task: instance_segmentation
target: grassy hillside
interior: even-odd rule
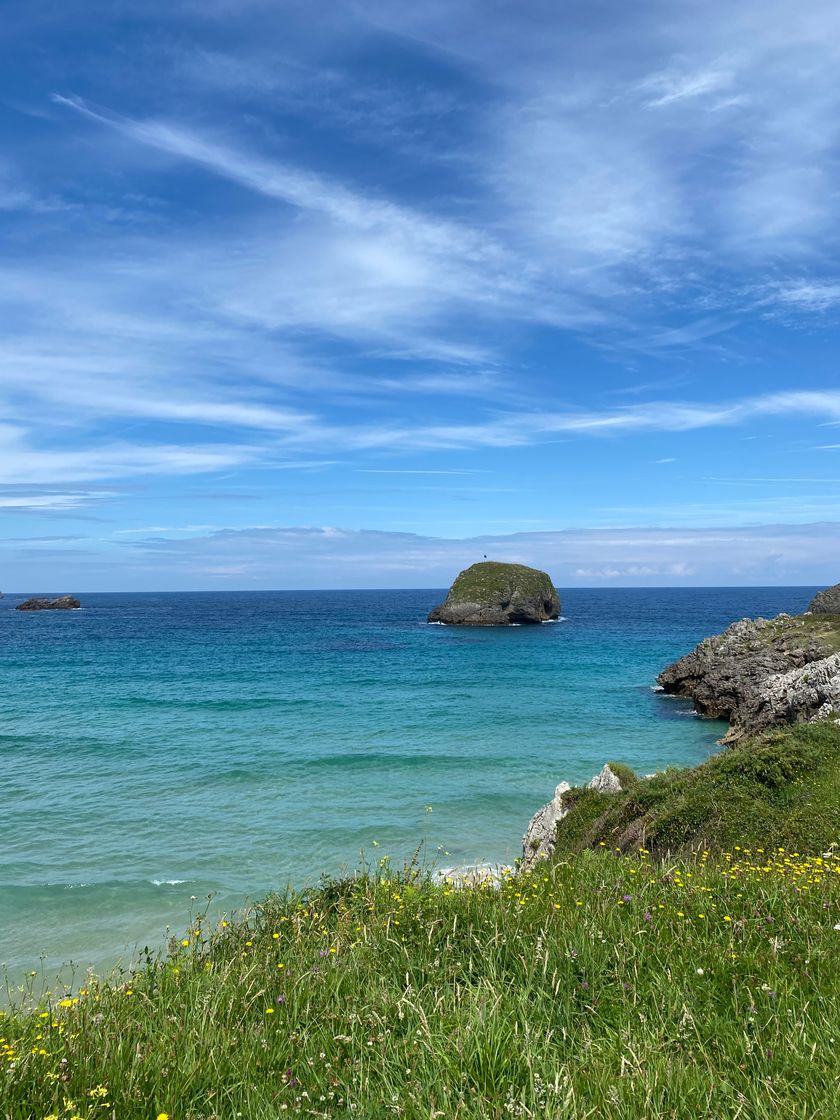
[[[141,972],[42,998],[32,987],[0,1021],[0,1117],[7,1120],[275,1120],[280,1116],[481,1120],[514,1117],[566,1120],[827,1120],[838,1116],[840,1012],[840,856],[827,843],[837,836],[837,732],[831,727],[807,727],[722,755],[694,772],[672,772],[612,800],[602,840],[564,830],[565,855],[535,873],[459,890],[409,869],[392,874],[385,859],[375,870],[301,894],[269,899],[252,913],[211,928],[198,918],[162,959],[150,958]],[[611,831],[643,809],[657,846],[616,852]],[[726,845],[719,851],[656,859],[666,846],[685,848],[699,839]]]
[[[726,750],[693,769],[672,769],[640,783],[627,767],[611,764],[619,773],[627,792],[609,797],[584,788],[571,791],[566,798],[575,808],[557,827],[558,850],[567,854],[600,844],[625,850],[642,845],[659,857],[703,847],[729,852],[737,845],[792,848],[806,846],[809,851],[821,850],[840,840],[840,727],[832,723],[795,725]]]

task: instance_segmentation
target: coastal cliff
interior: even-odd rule
[[[475,564],[461,572],[454,581],[444,602],[432,610],[428,616],[428,622],[473,626],[491,626],[541,623],[558,619],[561,610],[560,598],[550,578],[545,572],[520,564],[487,561]]]
[[[729,730],[721,741],[728,749],[699,766],[637,778],[628,768],[611,762],[584,788],[560,782],[552,799],[533,816],[524,837],[520,871],[532,871],[540,860],[599,846],[621,851],[643,848],[661,856],[709,847],[732,847],[736,839],[753,843],[786,842],[810,828],[812,841],[831,847],[840,835],[840,584],[817,595],[804,615],[739,620],[720,634],[704,639],[690,652],[664,669],[656,680],[665,693],[691,699],[699,716],[730,720]]]
[[[663,670],[656,680],[666,693],[691,698],[699,715],[730,720],[730,728],[722,742],[732,745],[747,736],[779,726],[825,718],[840,704],[840,621],[838,615],[806,613],[798,616],[783,614],[773,619],[742,619],[720,634],[704,639],[696,648]]]

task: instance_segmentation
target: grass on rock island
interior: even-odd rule
[[[393,872],[385,859],[375,868],[304,893],[272,898],[246,915],[211,927],[198,918],[166,954],[138,971],[47,998],[25,995],[0,1020],[0,1116],[5,1120],[272,1120],[280,1116],[379,1118],[562,1118],[566,1120],[698,1120],[829,1120],[840,1115],[840,852],[824,844],[822,825],[803,816],[796,844],[756,844],[749,820],[743,821],[745,841],[670,859],[643,848],[618,852],[604,840],[526,875],[460,889],[411,868]],[[840,739],[836,728],[816,732]]]

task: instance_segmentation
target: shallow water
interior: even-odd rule
[[[814,588],[575,590],[563,595],[564,622],[536,627],[471,630],[425,625],[425,613],[444,596],[442,591],[391,591],[84,595],[82,611],[23,614],[12,609],[22,596],[0,601],[0,654],[5,685],[0,710],[0,958],[14,976],[43,962],[48,973],[66,960],[105,965],[186,925],[192,897],[228,909],[277,888],[357,866],[362,848],[370,859],[408,860],[419,844],[439,866],[514,859],[529,815],[550,797],[558,780],[586,780],[610,757],[646,773],[672,764],[695,764],[712,752],[724,725],[695,719],[689,705],[651,690],[658,669],[736,618],[804,609]]]

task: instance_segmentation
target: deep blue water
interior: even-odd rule
[[[644,773],[672,764],[695,764],[713,751],[724,726],[694,718],[689,705],[651,691],[657,670],[738,617],[803,610],[815,589],[805,588],[570,590],[563,595],[564,622],[536,627],[468,630],[425,625],[425,616],[444,591],[278,592],[84,595],[82,611],[27,614],[12,610],[21,595],[0,601],[0,650],[4,684],[0,711],[0,957],[15,976],[45,958],[47,971],[65,960],[106,963],[185,925],[191,896],[228,909],[288,883],[299,885],[358,864],[360,850],[402,861],[421,843],[440,866],[515,858],[524,826],[560,780],[586,780],[609,758],[619,758]]]

